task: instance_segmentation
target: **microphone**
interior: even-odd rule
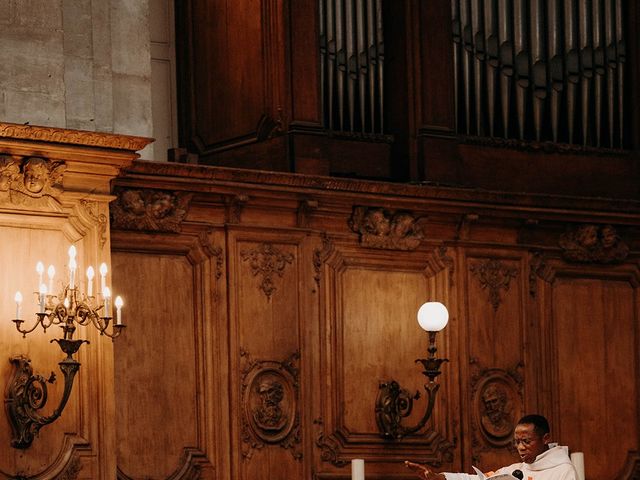
[[[517,479],[522,480],[523,478],[523,473],[521,470],[517,469],[512,472],[512,476],[516,477]]]

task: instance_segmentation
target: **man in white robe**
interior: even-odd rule
[[[547,419],[540,415],[528,415],[520,419],[514,431],[514,443],[522,462],[500,468],[486,477],[506,474],[522,480],[578,480],[578,475],[568,455],[567,447],[559,446],[550,447],[550,429]],[[471,475],[464,473],[439,473],[433,472],[422,465],[411,462],[405,462],[406,466],[416,472],[421,479],[428,480],[483,480],[477,475]]]

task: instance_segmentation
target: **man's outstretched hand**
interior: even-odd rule
[[[444,475],[441,473],[437,473],[433,472],[424,466],[410,461],[405,461],[405,466],[417,474],[420,479],[427,480],[446,480]]]

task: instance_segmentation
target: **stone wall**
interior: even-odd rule
[[[9,122],[145,136],[152,136],[151,77],[148,0],[0,0],[0,43],[3,47],[0,52],[0,120]],[[141,153],[144,158],[153,158],[153,149],[151,145]]]

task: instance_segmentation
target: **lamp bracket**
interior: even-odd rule
[[[71,357],[86,340],[63,340],[56,340],[68,356],[58,363],[64,376],[64,390],[60,402],[51,415],[42,415],[38,412],[47,404],[47,383],[55,383],[55,373],[46,380],[42,375],[34,374],[30,359],[23,355],[14,356],[10,358],[10,362],[13,366],[13,371],[6,390],[5,407],[12,429],[13,434],[11,443],[12,447],[19,449],[29,448],[34,439],[38,434],[41,428],[55,421],[62,413],[70,396],[75,376],[80,367],[80,363]]]

